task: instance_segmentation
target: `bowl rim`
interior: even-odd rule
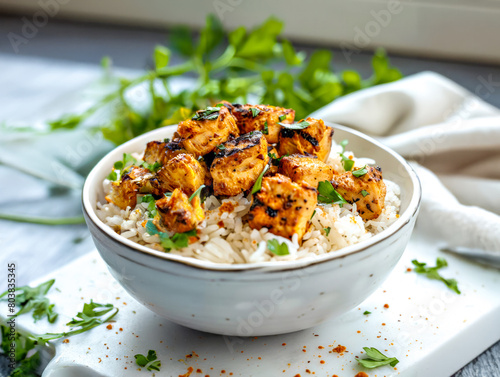
[[[267,271],[287,271],[302,268],[307,266],[342,258],[362,251],[389,238],[410,222],[417,213],[420,205],[422,192],[419,178],[412,166],[398,153],[371,137],[351,128],[329,122],[324,122],[330,126],[355,135],[373,144],[393,156],[405,169],[411,179],[414,190],[408,207],[398,219],[385,230],[368,239],[333,252],[292,261],[271,261],[243,264],[216,263],[155,250],[139,244],[121,236],[98,218],[90,200],[90,194],[92,190],[91,183],[95,176],[100,174],[110,158],[118,150],[125,150],[131,145],[140,140],[148,141],[156,139],[151,135],[156,135],[167,129],[177,127],[177,125],[168,126],[153,130],[138,136],[118,146],[109,152],[98,162],[87,176],[82,191],[82,205],[86,221],[91,221],[95,227],[108,237],[130,250],[137,253],[139,259],[144,254],[154,257],[154,260],[161,260],[165,262],[174,262],[204,270],[225,271],[229,272],[242,271],[254,271],[258,270]]]

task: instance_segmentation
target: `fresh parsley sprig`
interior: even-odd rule
[[[156,351],[152,350],[149,350],[147,356],[141,354],[137,354],[133,357],[135,357],[136,364],[140,366],[140,367],[144,367],[149,371],[160,371],[161,365],[161,361],[157,359]]]
[[[251,191],[251,193],[252,195],[260,191],[262,186],[262,181],[263,177],[265,174],[269,169],[269,165],[266,165],[261,173],[258,177]]]
[[[306,128],[310,126],[310,123],[304,120],[301,121],[296,123],[294,123],[288,124],[279,122],[279,126],[280,124],[283,128],[291,130],[301,130]]]
[[[193,229],[187,232],[181,233],[175,233],[174,235],[170,236],[165,232],[158,231],[157,227],[154,224],[150,219],[146,224],[145,228],[149,235],[158,235],[160,239],[160,243],[164,250],[168,252],[173,249],[181,249],[189,245],[189,237],[193,237],[197,235],[196,229]]]
[[[272,239],[267,241],[267,247],[269,251],[278,256],[282,256],[291,254],[290,253],[288,247],[288,245],[284,242],[280,243],[277,239]]]
[[[347,146],[348,142],[347,138],[346,140],[341,141],[340,146],[341,144],[342,150],[339,154],[341,158],[345,171],[351,171],[354,165],[354,161],[349,158],[344,154],[345,152],[345,147]]]
[[[363,176],[368,173],[368,168],[366,164],[363,168],[355,170],[352,171],[353,176],[359,178]]]
[[[137,164],[137,161],[131,154],[127,153],[123,153],[123,156],[121,161],[117,161],[114,163],[112,172],[107,176],[107,179],[111,181],[115,181],[119,178],[121,178],[128,167]]]
[[[359,364],[365,368],[371,369],[386,365],[391,365],[389,366],[395,367],[399,362],[398,358],[392,357],[388,357],[384,355],[379,351],[375,348],[371,347],[372,348],[364,347],[363,348],[366,353],[367,358],[361,359],[356,359]]]
[[[436,267],[426,267],[427,263],[419,262],[416,259],[412,260],[412,264],[416,266],[413,270],[417,273],[425,275],[427,278],[442,281],[448,288],[452,290],[458,294],[461,294],[461,291],[459,290],[457,281],[454,279],[447,279],[441,276],[438,271],[440,269],[448,266],[447,261],[443,258],[436,258]]]
[[[343,204],[348,203],[340,194],[336,191],[331,182],[325,180],[319,183],[318,188],[318,201],[322,203],[331,204],[338,204],[341,208]]]
[[[147,209],[148,213],[148,217],[153,218],[156,216],[157,212],[156,205],[156,201],[152,194],[146,194],[140,198],[140,202],[143,203],[148,203]]]

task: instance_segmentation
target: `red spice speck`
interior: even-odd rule
[[[258,357],[259,360],[261,360],[261,357]]]
[[[359,373],[354,376],[356,377],[369,377],[369,375],[364,372],[359,372]]]
[[[179,375],[179,377],[189,377],[193,371],[193,369],[194,368],[190,367],[187,369],[187,373],[183,374],[184,375]]]
[[[406,268],[408,269],[405,271],[410,272],[412,271],[412,268]]]
[[[357,332],[358,334],[362,332],[360,331],[359,329]]]
[[[224,228],[225,225],[223,221],[221,220],[216,224],[220,227],[218,228]]]
[[[221,374],[223,374],[227,372],[225,370],[221,370]]]
[[[119,331],[123,331],[123,328],[119,328]]]
[[[282,346],[286,346],[286,343],[282,343]]]
[[[331,350],[333,351],[333,352],[341,354],[346,351],[346,347],[341,345],[339,345]]]
[[[388,306],[390,305],[386,304],[385,303],[384,308],[388,309],[390,307]]]
[[[321,364],[325,364],[325,360],[321,360],[320,362]]]
[[[318,349],[324,349],[324,347],[322,346],[318,346]]]
[[[111,324],[109,324],[105,327],[109,330],[111,330],[113,328]]]
[[[66,344],[70,342],[69,339],[64,339],[62,343]]]
[[[306,373],[310,374],[312,372],[308,369],[306,369]]]
[[[196,373],[202,373],[202,370],[198,368],[196,371]]]
[[[385,326],[387,324],[383,323],[382,322],[382,326]]]

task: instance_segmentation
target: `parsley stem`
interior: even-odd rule
[[[38,224],[45,225],[66,225],[81,224],[86,223],[83,216],[60,218],[52,218],[29,216],[18,215],[6,214],[0,213],[0,220],[5,220],[19,222]]]

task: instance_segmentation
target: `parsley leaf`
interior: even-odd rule
[[[109,174],[107,178],[111,181],[115,181],[119,178],[121,178],[124,173],[125,172],[127,167],[137,164],[137,161],[131,154],[127,153],[123,153],[123,157],[121,161],[116,161],[113,166],[113,171]],[[116,173],[116,170],[118,170],[119,174]]]
[[[149,212],[148,217],[152,218],[156,216],[157,212],[156,205],[156,201],[152,194],[148,194],[143,196],[142,196],[140,200],[141,203],[148,203],[147,211]]]
[[[50,303],[49,299],[45,297],[56,280],[52,279],[33,288],[28,286],[23,286],[15,288],[15,304],[19,309],[15,316],[15,317],[27,313],[32,312],[32,316],[35,322],[47,316],[48,323],[54,323],[58,316],[59,315],[53,311],[54,305]],[[0,295],[0,299],[3,301],[8,301],[9,291],[6,291]]]
[[[278,256],[282,256],[291,254],[289,252],[288,245],[284,242],[280,243],[277,239],[272,239],[267,241],[267,248],[274,254]]]
[[[369,195],[369,192],[365,191],[367,190],[362,190],[361,193],[363,197],[367,197],[365,196]]]
[[[251,193],[252,195],[260,191],[262,185],[262,181],[264,174],[268,171],[269,167],[267,164],[257,179],[251,191]]]
[[[347,147],[348,141],[346,138],[345,140],[341,141],[340,144],[342,148],[342,150],[339,154],[341,158],[345,171],[351,171],[354,165],[354,161],[349,158],[344,154],[345,150],[346,145]]]
[[[145,228],[148,234],[153,235],[159,235],[160,239],[160,244],[167,252],[173,249],[181,249],[189,245],[189,237],[193,237],[197,235],[196,229],[193,229],[187,232],[181,233],[177,233],[172,236],[169,236],[168,233],[160,232],[150,219],[146,224]]]
[[[216,147],[220,150],[224,150],[227,148],[222,144],[221,144]]]
[[[331,231],[331,227],[326,227],[328,228],[323,228],[323,230],[324,230],[327,237],[328,237]]]
[[[160,371],[161,365],[161,361],[157,360],[157,356],[155,351],[154,350],[150,350],[149,349],[147,357],[141,354],[137,354],[134,356],[136,361],[136,364],[142,367],[147,367],[145,368],[149,371]]]
[[[366,164],[363,168],[355,170],[352,172],[353,176],[358,177],[358,178],[363,176],[364,175],[368,173],[368,170]]]
[[[251,108],[250,109],[252,113],[252,117],[254,118],[259,115],[262,111],[260,109],[254,108],[253,107]]]
[[[379,351],[375,348],[363,347],[368,357],[363,359],[357,359],[358,363],[362,366],[366,368],[371,369],[386,365],[391,365],[389,366],[395,367],[399,362],[398,358],[392,357],[388,357],[384,355]]]
[[[280,122],[284,121],[287,117],[287,116],[288,115],[284,114],[279,116],[279,120]]]
[[[286,155],[279,157],[276,154],[272,153],[268,153],[268,156],[272,159],[272,163],[274,166],[278,166],[283,157],[285,157],[289,156],[288,152]]]
[[[156,173],[162,166],[160,162],[158,161],[157,160],[154,164],[150,164],[146,162],[144,162],[140,165],[147,169],[151,171],[152,173]]]
[[[321,203],[334,204],[338,204],[341,208],[343,204],[348,202],[334,189],[334,188],[330,181],[321,181],[318,186],[318,199]]]
[[[443,258],[436,258],[436,267],[426,267],[427,264],[419,262],[416,260],[412,260],[412,262],[415,266],[414,271],[419,274],[423,274],[430,279],[442,281],[448,288],[452,290],[458,294],[461,294],[461,291],[459,290],[457,281],[454,279],[447,279],[441,276],[438,271],[440,269],[448,266],[447,261]]]
[[[370,311],[366,311],[362,314],[364,315],[368,315],[372,313]]]
[[[207,187],[203,184],[190,196],[189,201],[190,202],[197,196],[199,196],[204,187]]]
[[[268,123],[269,122],[265,121],[263,130],[263,134],[268,135],[269,133]]]
[[[219,116],[220,107],[208,107],[204,110],[201,110],[197,111],[195,115],[192,118],[192,120],[213,120],[218,118]]]
[[[118,177],[116,172],[114,169],[107,177],[107,179],[113,182],[117,180]]]
[[[289,124],[280,122],[279,125],[280,125],[286,129],[295,130],[301,130],[306,128],[311,124],[303,119],[301,122]]]
[[[316,209],[315,208],[311,216],[309,221],[311,221],[316,213]]]

